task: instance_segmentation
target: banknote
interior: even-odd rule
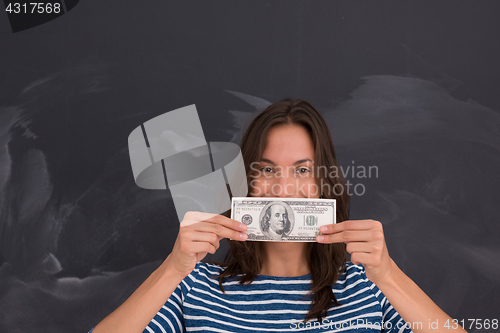
[[[323,225],[336,223],[336,201],[332,199],[288,198],[250,197],[232,197],[231,218],[247,225],[248,240],[259,241],[307,242],[314,242],[319,233],[319,227]]]

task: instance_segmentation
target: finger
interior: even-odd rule
[[[186,212],[183,219],[180,224],[181,228],[183,226],[187,226],[210,218],[218,214],[193,211],[189,211],[187,212]]]
[[[187,252],[192,254],[203,253],[209,253],[213,254],[216,252],[217,248],[212,244],[208,242],[191,242],[189,248],[189,252]]]
[[[231,229],[238,231],[245,231],[247,230],[247,226],[243,223],[221,215],[216,215],[204,220],[205,221],[219,224]]]
[[[181,237],[177,239],[176,243],[174,246],[182,253],[192,256],[200,252],[207,252],[211,253],[217,251],[217,246],[213,244],[209,241],[196,241],[191,239],[197,237],[196,232],[185,232]]]
[[[347,230],[345,231],[339,232],[331,234],[326,234],[317,236],[317,242],[322,243],[338,243],[361,242],[368,242],[383,241],[383,233],[377,231],[369,230]]]
[[[226,217],[218,214],[207,213],[201,212],[187,212],[184,217],[184,219],[181,223],[181,226],[186,226],[203,221],[205,221],[219,224],[231,229],[242,231],[246,231],[247,227],[246,225],[240,222]]]
[[[360,263],[367,267],[375,267],[380,264],[381,259],[377,256],[369,253],[359,252],[355,252],[351,254],[351,262],[356,263]]]
[[[204,233],[210,233],[220,237],[218,239],[227,238],[235,240],[242,241],[247,239],[248,235],[242,232],[231,229],[224,226],[220,224],[208,222],[200,222],[190,226],[193,230]]]
[[[350,242],[346,244],[346,251],[351,254],[357,252],[369,253],[373,253],[373,245],[372,243],[362,242]]]
[[[192,231],[194,232],[187,233],[185,237],[190,241],[193,242],[207,242],[211,244],[217,249],[219,248],[220,244],[218,235],[217,235],[213,233],[196,231]]]
[[[321,226],[319,230],[324,234],[328,234],[332,233],[339,232],[346,230],[366,230],[382,228],[382,226],[380,222],[373,220],[349,220],[343,222]]]

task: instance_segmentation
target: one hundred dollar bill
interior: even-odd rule
[[[320,234],[319,230],[320,226],[330,224],[336,223],[336,201],[332,199],[288,198],[252,197],[232,197],[231,218],[247,225],[248,240],[259,241],[307,242],[312,242],[316,241],[316,236]]]

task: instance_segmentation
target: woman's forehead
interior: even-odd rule
[[[280,162],[289,162],[293,163],[299,160],[306,159],[314,160],[314,150],[313,143],[307,131],[304,127],[296,125],[284,125],[271,128],[268,135],[262,158],[270,160],[277,163]]]

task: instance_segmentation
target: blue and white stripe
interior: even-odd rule
[[[348,263],[346,270],[332,288],[340,306],[330,308],[322,323],[313,320],[303,324],[303,320],[309,309],[311,297],[307,295],[311,286],[311,275],[296,277],[283,277],[259,276],[250,285],[240,285],[238,281],[225,279],[223,284],[225,293],[220,292],[217,279],[213,279],[225,268],[214,264],[198,263],[192,273],[183,280],[144,331],[145,333],[188,332],[303,332],[390,332],[407,333],[411,331],[380,290],[365,276],[364,266]]]

